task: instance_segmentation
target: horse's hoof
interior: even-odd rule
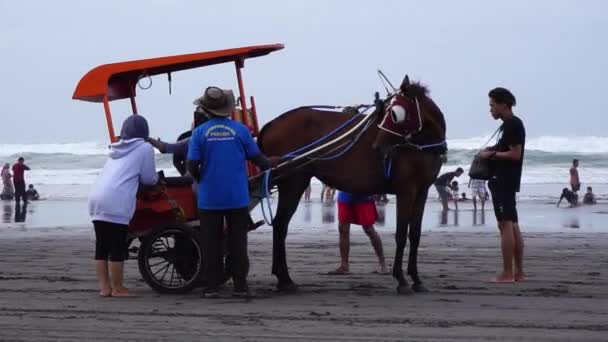
[[[428,288],[427,288],[421,283],[414,283],[412,286],[412,290],[417,293],[423,293],[430,292]]]
[[[296,293],[298,290],[298,285],[292,282],[290,283],[281,283],[277,284],[277,290],[282,293],[286,293],[290,294],[291,293]]]
[[[407,285],[399,285],[397,288],[397,293],[401,295],[408,295],[413,294],[413,292],[411,288]]]

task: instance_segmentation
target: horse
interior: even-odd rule
[[[316,177],[324,183],[341,191],[363,194],[395,194],[397,199],[396,251],[391,275],[398,281],[397,292],[403,294],[428,291],[418,274],[417,260],[423,214],[429,188],[436,179],[447,151],[445,140],[446,126],[443,113],[428,95],[428,89],[418,82],[410,83],[407,75],[399,89],[382,101],[376,92],[375,110],[366,116],[306,107],[301,107],[288,111],[266,124],[260,132],[257,143],[264,155],[284,155],[284,160],[272,174],[270,186],[278,186],[278,202],[276,214],[272,222],[273,234],[272,274],[276,276],[278,290],[288,292],[297,291],[297,285],[290,277],[287,264],[285,244],[289,223],[298,206],[301,196],[308,186],[312,177]],[[403,273],[403,256],[408,236],[408,227],[410,244],[407,273],[413,282],[411,289]]]

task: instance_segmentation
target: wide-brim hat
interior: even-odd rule
[[[211,86],[205,89],[203,95],[193,101],[193,104],[202,107],[207,112],[213,115],[224,117],[230,116],[233,112],[235,108],[235,99],[233,91],[228,89],[223,89]]]

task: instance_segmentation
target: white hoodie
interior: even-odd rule
[[[110,145],[109,157],[98,177],[89,196],[89,213],[93,221],[97,220],[125,225],[129,223],[135,211],[136,203],[136,195],[139,184],[152,185],[157,182],[153,147],[140,138],[122,140]]]

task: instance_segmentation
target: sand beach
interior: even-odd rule
[[[317,202],[302,204],[295,216],[287,242],[288,259],[292,276],[300,287],[298,294],[279,294],[274,291],[275,278],[270,275],[272,236],[271,227],[264,226],[250,234],[251,286],[255,295],[253,299],[202,299],[198,290],[182,295],[158,295],[142,281],[134,259],[126,262],[126,284],[139,295],[135,299],[99,298],[92,260],[94,238],[90,226],[85,223],[61,226],[68,221],[78,222],[85,203],[76,211],[65,210],[76,205],[65,201],[41,201],[30,206],[31,227],[4,223],[0,240],[0,341],[195,341],[412,341],[475,340],[606,341],[608,330],[608,217],[605,203],[592,208],[558,209],[543,203],[519,204],[526,241],[526,263],[528,280],[523,283],[498,285],[487,282],[499,268],[500,256],[494,218],[490,209],[474,218],[470,204],[464,203],[457,214],[450,211],[444,224],[438,203],[430,202],[427,208],[419,260],[420,272],[431,293],[397,296],[393,277],[372,273],[376,265],[371,247],[364,233],[355,227],[351,234],[351,275],[331,276],[324,274],[338,265],[337,236],[334,205],[325,206]],[[390,265],[394,251],[394,202],[380,208],[386,220],[378,226]],[[50,225],[36,224],[44,213]],[[52,227],[53,219],[64,222]]]

